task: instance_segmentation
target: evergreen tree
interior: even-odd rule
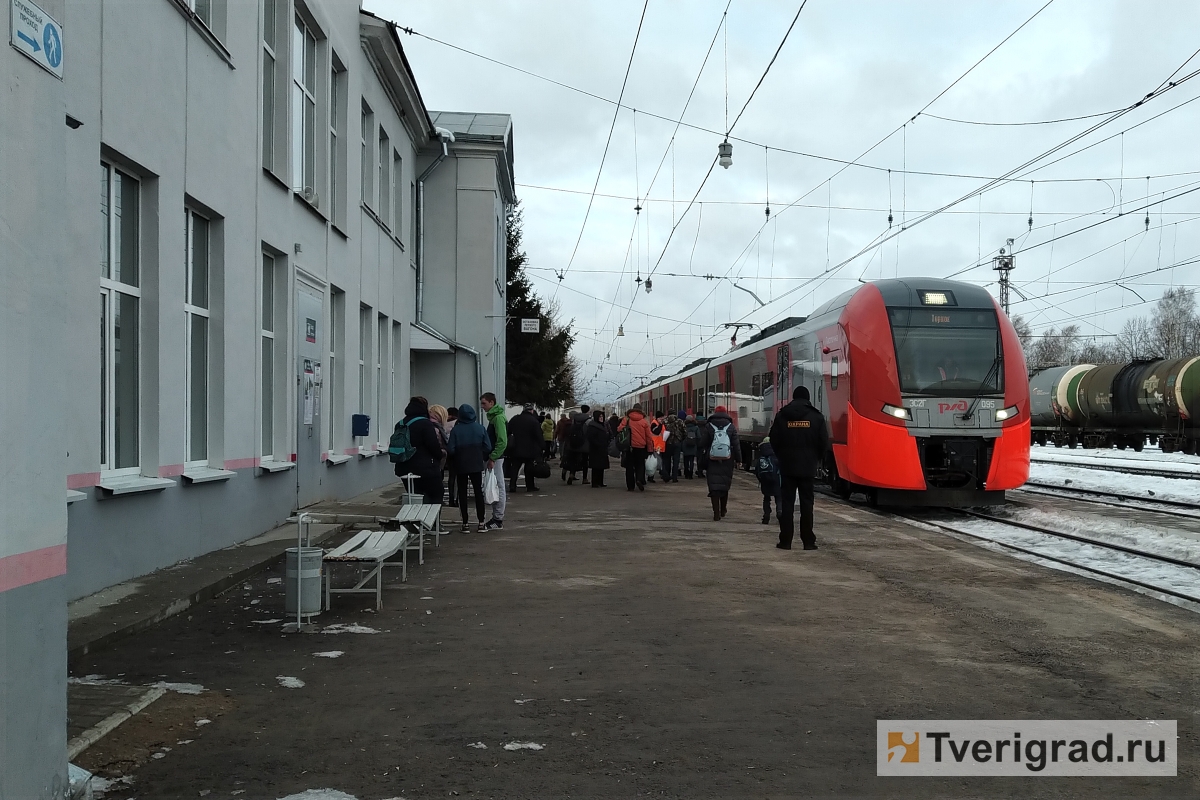
[[[507,290],[506,363],[506,396],[509,402],[530,403],[543,407],[555,406],[564,401],[573,399],[575,386],[570,352],[574,339],[570,326],[559,321],[556,308],[547,306],[535,292],[524,270],[529,258],[522,248],[522,211],[515,205],[509,209],[506,219],[507,241],[506,264]],[[536,319],[540,321],[539,334],[521,333],[521,319]]]

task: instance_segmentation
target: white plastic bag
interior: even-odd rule
[[[484,500],[486,504],[490,504],[498,502],[500,498],[498,482],[494,470],[486,470],[483,477],[483,484]]]
[[[651,454],[646,458],[645,469],[647,474],[652,475],[658,471],[658,456],[655,454]]]

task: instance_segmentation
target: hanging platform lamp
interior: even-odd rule
[[[723,167],[727,169],[732,165],[733,161],[732,156],[733,146],[727,139],[718,145],[719,164]]]

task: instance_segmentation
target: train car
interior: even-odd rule
[[[827,302],[807,317],[783,320],[724,356],[694,362],[676,375],[658,378],[617,401],[619,414],[639,402],[644,409],[704,414],[725,405],[738,427],[743,447],[742,462],[750,463],[754,449],[768,433],[775,413],[791,400],[794,387],[804,385],[829,423],[832,448],[825,460],[825,479],[843,497],[860,490],[877,504],[958,506],[1002,503],[1004,490],[1021,486],[1028,477],[1031,420],[1025,362],[1015,330],[989,294],[978,286],[939,279],[906,278],[865,283]]]
[[[1032,422],[1031,435],[1033,443],[1070,447],[1110,448],[1142,450],[1146,442],[1159,445],[1164,452],[1197,453],[1200,437],[1200,424],[1196,421],[1200,409],[1200,356],[1167,360],[1148,360],[1098,366],[1089,364],[1049,368],[1030,376]]]

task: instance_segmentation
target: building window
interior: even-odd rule
[[[417,228],[417,188],[416,183],[414,180],[410,185],[410,240],[414,245],[411,250],[411,254],[415,257],[419,244],[417,244],[418,231]]]
[[[140,200],[138,180],[102,161],[102,183],[101,206],[103,225],[100,287],[101,447],[101,468],[105,470],[138,468],[139,463],[139,425],[140,377],[139,373],[140,235],[139,224]]]
[[[292,178],[295,191],[308,195],[314,188],[315,167],[316,83],[316,37],[301,18],[297,16],[294,24],[292,54],[293,97],[292,108],[292,133],[293,153]]]
[[[213,30],[213,0],[188,0],[189,6],[196,18],[205,23],[206,26]]]
[[[360,306],[360,325],[358,371],[358,414],[367,414],[368,383],[367,366],[369,359],[371,327],[371,309],[367,306]]]
[[[387,316],[379,313],[377,321],[377,334],[375,356],[375,369],[376,389],[375,412],[377,440],[380,438],[384,429],[382,421],[388,408],[386,404],[387,388],[391,382],[385,382],[382,367],[387,361],[386,354],[388,343],[389,322]]]
[[[343,340],[345,328],[345,293],[332,285],[330,291],[330,320],[327,388],[327,413],[329,418],[328,447],[331,453],[336,451],[338,427],[337,421],[341,412],[341,372],[342,356],[340,351],[344,352]]]
[[[399,390],[397,383],[398,377],[401,373],[398,364],[403,352],[401,339],[402,331],[402,324],[398,322],[393,322],[391,330],[391,348],[390,371],[391,401],[389,422],[392,426],[402,417],[400,405],[400,401],[403,396]]]
[[[403,193],[403,161],[398,151],[393,151],[392,160],[393,160],[392,169],[393,215],[392,232],[397,239],[402,239],[403,211],[402,197]]]
[[[274,453],[274,400],[275,334],[275,275],[276,271],[275,258],[267,253],[262,254],[261,295],[261,371],[260,375],[261,395],[261,458],[270,459]]]
[[[391,150],[389,137],[380,126],[378,145],[378,181],[379,191],[378,214],[380,221],[387,227],[389,223],[392,191],[391,178]]]
[[[342,136],[345,123],[345,113],[344,109],[346,72],[335,54],[332,58],[330,77],[329,133],[328,171],[329,211],[330,220],[335,224],[341,223],[343,207],[342,193],[344,189],[344,164]]]
[[[185,313],[185,351],[187,355],[185,400],[186,408],[186,461],[206,463],[208,456],[208,402],[209,362],[208,353],[210,310],[210,221],[189,209],[185,214],[187,250]]]
[[[370,146],[373,142],[374,119],[371,109],[364,99],[362,103],[361,118],[361,200],[364,205],[371,206],[373,202],[373,179],[374,171]]]
[[[262,85],[262,167],[273,172],[276,168],[275,157],[276,144],[279,137],[277,117],[284,103],[280,102],[277,82],[278,72],[277,59],[279,39],[279,0],[264,0],[263,24]]]

